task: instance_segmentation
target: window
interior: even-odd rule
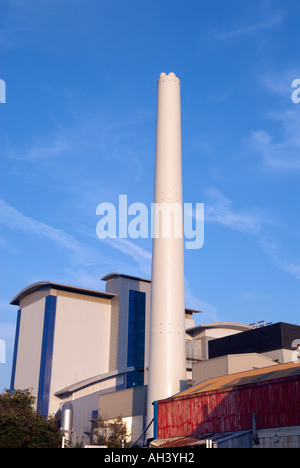
[[[146,294],[142,292],[131,290],[129,290],[129,307],[128,332],[127,366],[134,366],[136,370],[127,374],[127,389],[136,386],[140,386],[144,384],[144,362],[145,340],[145,304]]]

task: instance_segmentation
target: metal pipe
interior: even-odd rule
[[[259,444],[259,440],[257,434],[257,428],[256,417],[256,413],[252,413],[252,439],[255,445],[257,445]]]
[[[65,438],[68,444],[70,444],[72,439],[73,421],[73,407],[72,403],[68,402],[67,402],[62,405],[61,430],[64,434],[64,438]]]

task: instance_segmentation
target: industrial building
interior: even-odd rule
[[[131,442],[145,443],[145,439],[154,435],[154,446],[187,445],[202,445],[208,437],[217,446],[250,446],[270,437],[270,429],[277,432],[272,438],[281,441],[281,428],[291,431],[284,434],[299,445],[299,391],[300,365],[288,362],[295,360],[295,343],[300,341],[300,327],[284,324],[253,327],[245,324],[231,322],[206,324],[195,326],[194,316],[201,311],[186,308],[184,302],[184,268],[182,215],[177,223],[169,217],[168,226],[174,225],[173,235],[165,236],[159,223],[160,213],[154,220],[152,279],[137,278],[126,274],[112,273],[101,278],[106,284],[105,292],[49,282],[41,282],[30,285],[20,292],[11,302],[18,310],[11,383],[11,389],[30,389],[36,398],[36,410],[46,416],[55,415],[58,421],[62,413],[62,427],[68,431],[68,440],[89,442],[94,420],[99,416],[106,420],[122,417],[126,422]],[[155,174],[155,203],[178,207],[182,211],[180,80],[172,73],[162,73],[158,81]]]
[[[154,446],[171,446],[182,447],[187,446],[202,447],[206,446],[208,439],[212,447],[229,448],[300,448],[300,407],[299,400],[300,378],[300,326],[284,323],[268,324],[262,322],[249,325],[249,329],[239,333],[233,333],[208,341],[206,347],[207,359],[193,363],[193,387],[169,399],[157,403],[156,419],[155,423],[157,440],[153,442]],[[202,327],[195,327],[193,335],[197,334]],[[176,400],[176,408],[171,406]]]
[[[10,302],[19,307],[18,311],[11,388],[21,389],[30,388],[36,398],[37,409],[46,416],[59,414],[64,402],[73,402],[73,440],[88,442],[93,420],[99,415],[108,421],[121,416],[126,421],[132,442],[139,438],[146,426],[149,352],[149,333],[151,281],[123,274],[112,273],[101,278],[106,284],[105,292],[47,282],[36,283],[27,287]],[[229,322],[213,323],[195,326],[194,317],[202,311],[185,308],[186,343],[186,376],[187,388],[208,379],[256,368],[275,366],[292,360],[294,350],[292,342],[296,336],[300,336],[299,325],[276,324],[249,330],[249,325]],[[250,352],[235,354],[237,340],[256,343],[256,347],[243,349]],[[228,354],[215,357],[216,349],[223,350]],[[266,348],[260,348],[262,342]],[[253,338],[245,339],[250,334]]]
[[[214,377],[230,374],[255,368],[268,367],[272,365],[287,363],[298,360],[298,356],[297,345],[300,344],[300,326],[286,323],[267,324],[263,321],[258,324],[250,324],[247,330],[244,329],[242,333],[230,333],[216,339],[209,338],[206,342],[206,348],[204,360],[198,361],[193,360],[192,369],[192,386],[204,380]],[[196,327],[192,331],[194,339],[203,327]],[[209,329],[214,325],[208,325]]]
[[[155,439],[150,445],[154,447],[203,447],[209,439],[212,447],[229,448],[300,448],[300,363],[292,362],[209,379],[193,387],[170,398],[156,402],[155,421]]]
[[[36,398],[37,410],[46,416],[56,414],[64,402],[71,401],[74,409],[74,437],[87,441],[91,426],[91,422],[98,414],[100,396],[112,393],[125,404],[119,415],[130,417],[128,424],[133,438],[141,433],[146,423],[146,412],[143,406],[147,397],[149,351],[149,333],[151,281],[123,274],[112,273],[102,278],[106,285],[106,292],[86,289],[49,282],[41,282],[30,285],[23,290],[11,301],[12,305],[18,306],[18,310],[11,384],[11,388],[22,389],[29,388]],[[135,403],[129,408],[124,393],[128,395],[142,392],[143,396],[142,410]],[[194,324],[193,316],[197,311],[185,308],[185,326],[189,330]],[[111,419],[109,402],[107,411],[102,405],[100,398],[101,416]],[[187,372],[191,372],[191,359],[187,365]],[[119,406],[114,402],[114,409]]]
[[[300,338],[299,331],[299,326],[280,322],[275,324],[267,324],[263,326],[254,327],[250,324],[249,330],[241,335],[232,335],[209,343],[209,358],[214,358],[220,356],[231,354],[248,353],[256,352],[268,357],[277,362],[288,362],[292,360],[292,355],[295,350],[297,342]]]

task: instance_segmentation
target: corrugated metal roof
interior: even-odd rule
[[[220,443],[222,441],[239,437],[243,435],[252,432],[248,430],[246,431],[239,431],[219,433],[209,433],[197,435],[196,437],[183,436],[181,437],[173,437],[162,439],[156,439],[150,443],[150,447],[157,448],[161,448],[168,447],[166,448],[183,447],[205,447],[208,440],[212,441],[212,444]]]
[[[204,381],[172,397],[171,399],[177,399],[194,395],[202,392],[206,392],[221,389],[228,387],[233,387],[242,385],[246,385],[258,382],[284,378],[300,375],[300,363],[289,363],[252,370],[233,374],[214,378]]]

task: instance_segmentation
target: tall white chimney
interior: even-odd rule
[[[180,80],[173,73],[161,73],[158,83],[155,173],[155,194],[154,198],[155,206],[161,210],[161,217],[153,216],[153,235],[152,276],[150,334],[148,396],[147,419],[149,423],[153,417],[153,402],[173,395],[184,389],[186,382],[185,325],[184,274],[184,247],[182,213],[182,175],[181,130]],[[166,222],[171,229],[169,233],[163,232]],[[147,435],[151,437],[151,428]]]

